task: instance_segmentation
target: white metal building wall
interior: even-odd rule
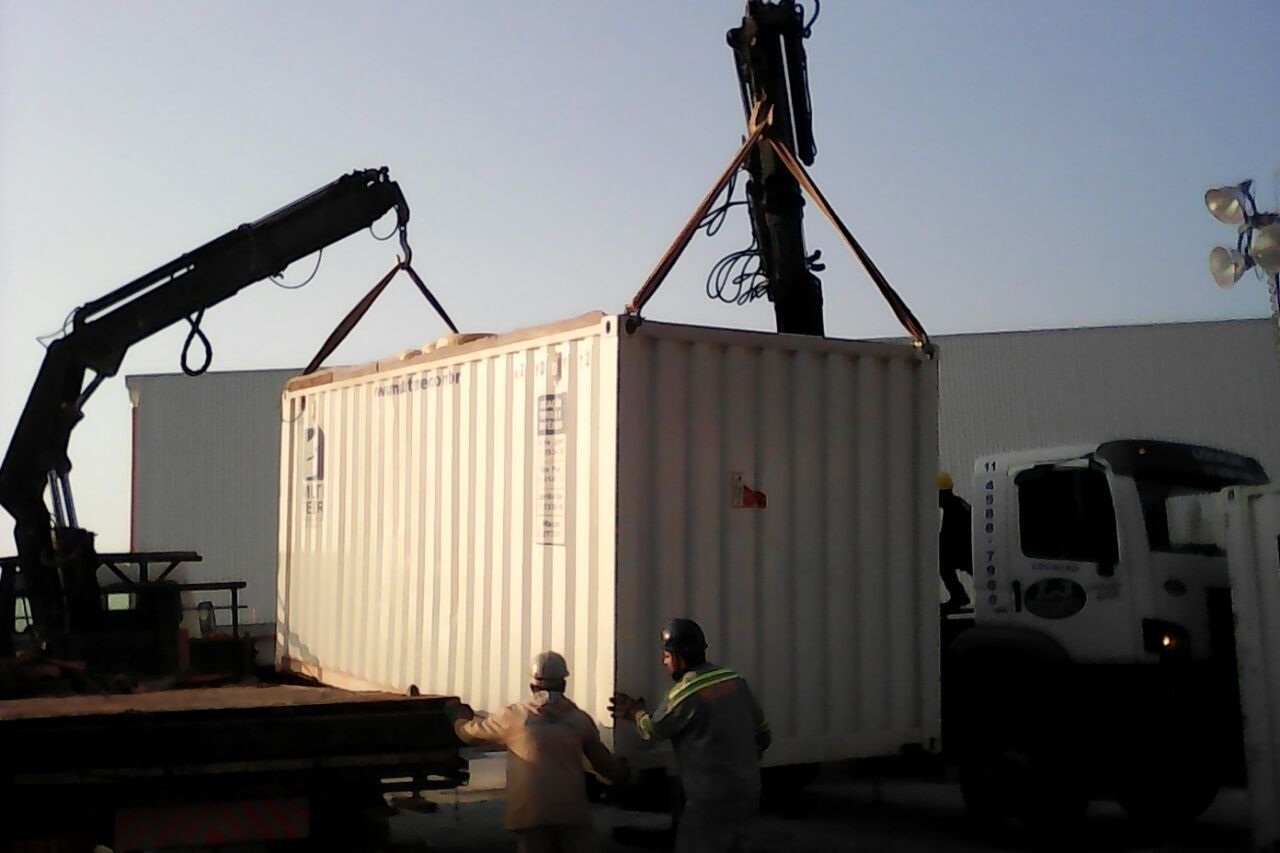
[[[171,578],[190,581],[244,580],[249,584],[242,592],[242,621],[248,624],[269,624],[275,621],[275,579],[277,559],[278,465],[280,438],[280,395],[293,370],[210,373],[193,379],[181,374],[130,376],[126,379],[133,409],[133,454],[131,546],[134,550],[193,550],[203,555],[203,562],[179,567]],[[225,604],[218,593],[200,593],[199,598]],[[229,613],[218,612],[219,623],[229,623]]]
[[[1229,321],[942,336],[937,339],[940,349],[939,455],[942,466],[954,476],[958,493],[966,494],[974,461],[983,454],[1056,446],[1088,444],[1121,437],[1178,440],[1215,446],[1256,457],[1275,480],[1280,478],[1280,367],[1277,363],[1274,325],[1268,320]]]

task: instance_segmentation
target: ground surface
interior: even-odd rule
[[[967,822],[956,784],[900,779],[873,780],[840,772],[828,772],[787,810],[762,815],[755,829],[755,853],[826,851],[872,851],[881,852],[1050,850],[1107,853],[1244,853],[1251,849],[1247,798],[1243,790],[1224,790],[1210,810],[1193,824],[1174,830],[1142,830],[1114,803],[1094,803],[1085,821],[1075,831],[1040,840],[1020,834],[994,840],[977,835]],[[389,821],[390,840],[402,849],[444,851],[513,851],[514,838],[503,830],[501,791],[477,791],[457,795],[448,792],[435,798],[440,810],[431,814],[403,811]],[[609,836],[611,827],[622,825],[659,829],[668,823],[665,815],[625,812],[600,805],[594,815],[605,853],[644,849],[620,845]]]

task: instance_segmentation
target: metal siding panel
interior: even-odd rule
[[[934,617],[939,600],[938,551],[940,526],[936,493],[938,431],[938,360],[932,359],[917,366],[914,385],[916,421],[916,450],[913,470],[916,499],[916,534],[913,539],[920,605],[914,612],[917,623],[915,633],[919,647],[916,657],[919,667],[917,674],[920,719],[917,724],[923,729],[936,728],[936,722],[941,719],[941,669],[940,620]]]
[[[280,498],[278,510],[278,543],[277,550],[278,568],[276,578],[276,636],[274,660],[278,666],[283,657],[293,654],[286,628],[290,623],[287,613],[290,606],[289,585],[291,574],[291,557],[295,549],[292,538],[296,527],[295,515],[298,504],[294,495],[295,432],[290,424],[300,416],[301,400],[290,400],[282,403],[282,412],[287,414],[279,426],[281,451],[278,465]]]
[[[664,675],[656,663],[657,643],[643,641],[669,613],[653,611],[683,597],[708,632],[712,658],[743,671],[770,716],[776,739],[766,762],[813,761],[894,753],[906,743],[926,743],[938,733],[937,707],[927,697],[937,687],[936,634],[924,627],[936,612],[937,596],[920,579],[936,573],[935,552],[917,540],[936,535],[936,514],[927,514],[937,456],[922,434],[934,431],[929,366],[912,349],[649,324],[620,341],[618,623],[620,688],[649,696],[665,693]],[[735,472],[769,501],[764,510],[731,508],[731,475]],[[615,742],[625,753],[638,750],[635,740],[621,732]]]
[[[327,462],[330,467],[337,467],[339,476],[338,493],[345,502],[342,506],[352,508],[343,514],[341,524],[345,538],[341,566],[350,569],[344,573],[344,584],[329,592],[337,596],[337,607],[345,610],[347,627],[342,648],[338,656],[340,671],[350,673],[360,671],[358,660],[363,651],[362,640],[366,613],[366,583],[369,565],[363,554],[363,547],[367,540],[365,533],[370,502],[367,495],[367,479],[369,443],[367,439],[368,420],[367,416],[368,396],[358,387],[345,393],[331,392],[341,398],[344,409],[343,434],[333,437],[333,441],[352,442],[337,459]],[[347,573],[350,573],[350,595],[343,595]]]
[[[578,428],[571,433],[571,450],[574,505],[568,515],[572,520],[571,531],[575,547],[571,550],[570,575],[572,582],[573,616],[564,620],[568,634],[565,651],[575,663],[573,675],[583,696],[594,696],[600,685],[596,678],[591,637],[595,614],[592,592],[597,566],[594,545],[597,532],[593,514],[600,496],[595,490],[598,471],[596,455],[599,451],[598,420],[595,416],[598,390],[596,380],[595,341],[586,340],[578,343],[573,352],[573,360],[576,367],[572,374],[576,387],[573,420]]]
[[[131,525],[133,547],[139,550],[190,549],[202,554],[204,562],[180,567],[171,577],[180,580],[245,580],[249,583],[239,600],[249,608],[242,613],[242,622],[269,625],[275,620],[279,531],[280,392],[293,370],[213,373],[197,378],[169,375],[127,377],[134,402],[135,450]],[[216,594],[187,595],[187,605],[217,598]],[[218,613],[219,620],[227,623],[229,614]]]
[[[969,475],[978,456],[994,453],[1092,443],[1119,437],[1139,437],[1205,444],[1255,456],[1273,476],[1280,476],[1280,436],[1269,426],[1280,421],[1280,373],[1275,352],[1275,329],[1269,320],[1251,320],[945,336],[937,339],[940,353],[939,448],[942,467],[954,475],[958,492],[968,498]]]
[[[834,519],[826,525],[828,557],[831,563],[826,592],[827,702],[829,713],[827,724],[832,731],[856,731],[859,723],[858,675],[861,671],[862,646],[857,641],[859,628],[856,565],[856,524],[853,518]],[[826,506],[854,506],[859,482],[857,449],[861,434],[856,427],[856,402],[859,398],[856,363],[849,358],[827,358],[824,380],[826,401],[822,430],[826,445],[824,456],[828,471],[825,496]]]
[[[435,509],[437,516],[426,518],[427,524],[438,520],[437,531],[439,550],[436,567],[438,586],[437,630],[435,640],[437,660],[436,682],[442,689],[433,692],[452,693],[456,691],[455,674],[455,662],[460,651],[456,644],[456,623],[455,616],[457,605],[455,582],[458,559],[457,549],[458,511],[456,499],[458,488],[458,422],[453,393],[440,393],[438,397],[440,408],[440,429],[436,439],[440,447],[441,459],[438,475],[441,485],[440,499]]]
[[[372,602],[362,644],[365,650],[366,657],[363,668],[375,683],[386,683],[387,640],[384,635],[388,626],[387,599],[389,545],[391,541],[388,531],[396,522],[394,504],[393,478],[394,462],[388,458],[396,449],[390,430],[390,424],[394,416],[393,404],[384,403],[374,408],[374,453],[369,474],[376,483],[368,533],[371,545],[371,561],[367,564],[372,576],[371,595]]]
[[[488,551],[492,582],[490,605],[492,616],[492,629],[484,663],[486,690],[479,696],[480,707],[496,707],[505,682],[504,667],[510,640],[510,585],[507,581],[510,571],[507,561],[507,532],[510,528],[509,491],[503,484],[508,482],[512,417],[510,409],[510,357],[497,356],[490,359],[492,381],[492,482],[489,489],[490,501],[488,512],[493,522]]]
[[[571,618],[568,569],[566,555],[568,548],[560,546],[544,546],[543,552],[550,566],[548,591],[549,596],[545,610],[548,629],[543,649],[566,649],[567,624]],[[563,470],[557,475],[565,486],[564,527],[560,533],[561,541],[569,543],[573,536],[571,508],[567,505],[569,500],[568,485],[574,475],[573,462],[573,436],[578,430],[568,430],[565,439],[566,445],[560,466]],[[549,393],[569,393],[569,400],[566,405],[572,406],[572,389],[567,377],[574,372],[564,365],[569,360],[569,349],[565,344],[551,348],[550,356],[554,358],[557,367],[548,378]],[[573,415],[570,410],[565,416]]]
[[[898,360],[887,363],[887,478],[885,492],[888,514],[887,543],[888,561],[883,569],[888,575],[887,690],[891,700],[889,716],[892,725],[910,725],[917,722],[918,697],[916,679],[919,636],[914,616],[917,609],[916,573],[912,566],[913,542],[922,532],[915,524],[913,494],[918,482],[912,475],[916,451],[914,421],[912,366]]]
[[[755,617],[762,597],[758,559],[760,528],[759,513],[727,508],[726,570],[728,577],[726,597],[728,606],[723,625],[723,658],[741,669],[750,678],[763,671],[762,654],[766,639],[758,633]],[[755,395],[745,391],[758,386],[758,362],[746,346],[726,346],[723,355],[725,430],[720,442],[721,471],[739,472],[753,488],[760,488],[760,472],[754,449],[758,444],[758,421]],[[725,480],[716,499],[722,507],[731,482]]]
[[[503,695],[511,695],[522,689],[523,667],[528,660],[529,600],[528,594],[529,542],[533,534],[530,525],[530,507],[526,495],[533,486],[530,479],[528,444],[529,423],[528,412],[530,404],[528,389],[533,378],[533,359],[529,350],[512,354],[512,390],[510,420],[512,427],[509,442],[512,462],[509,469],[511,505],[508,511],[512,535],[508,568],[510,572],[510,644],[502,674]]]
[[[601,358],[594,376],[598,403],[593,414],[599,450],[595,458],[597,469],[595,492],[596,510],[594,527],[596,539],[593,604],[595,608],[588,625],[594,626],[595,676],[595,706],[582,705],[596,720],[607,721],[607,699],[614,691],[619,668],[619,609],[616,605],[620,591],[617,569],[618,563],[620,500],[618,468],[621,457],[619,446],[619,402],[620,386],[618,330],[614,319],[605,319],[604,332],[598,343]]]
[[[780,737],[795,736],[798,698],[795,691],[794,625],[791,619],[794,574],[795,570],[792,478],[794,474],[791,391],[788,361],[792,354],[772,349],[760,349],[757,353],[760,365],[757,395],[757,418],[760,425],[759,441],[754,449],[760,481],[754,488],[765,493],[769,500],[769,507],[760,513],[763,531],[759,556],[761,569],[759,591],[761,595],[756,629],[763,637],[761,670],[757,673],[757,689],[772,699],[768,713]]]
[[[686,467],[688,504],[686,516],[691,530],[689,538],[689,592],[691,601],[697,603],[699,620],[709,636],[724,637],[723,617],[725,598],[722,583],[725,510],[722,499],[727,483],[720,480],[720,464],[700,464],[700,460],[690,459]],[[708,450],[715,456],[723,433],[720,369],[722,348],[698,342],[689,349],[687,402],[689,447]]]
[[[421,512],[424,541],[424,561],[420,564],[424,575],[421,593],[423,600],[423,616],[422,637],[419,652],[423,660],[420,670],[420,690],[430,684],[441,683],[444,677],[439,658],[441,651],[437,638],[441,616],[440,581],[440,526],[434,522],[441,502],[446,500],[441,465],[443,441],[439,438],[444,428],[439,394],[426,394],[427,427],[421,439],[425,442],[427,499]]]
[[[676,616],[694,616],[688,595],[688,538],[686,531],[689,507],[687,443],[670,439],[688,432],[689,406],[686,374],[688,363],[683,343],[665,345],[660,343],[653,354],[656,368],[653,372],[652,408],[644,444],[652,449],[648,462],[655,472],[656,485],[643,502],[654,510],[655,560],[649,569],[657,594],[649,624],[639,636],[653,636],[661,624]]]
[[[547,592],[549,570],[546,549],[541,543],[542,528],[537,517],[541,491],[545,485],[540,439],[535,418],[523,439],[528,446],[529,480],[531,484],[531,511],[529,528],[531,535],[526,545],[528,572],[526,577],[528,632],[524,637],[519,663],[523,664],[546,645],[550,608]],[[543,346],[536,350],[533,375],[529,378],[532,389],[530,399],[535,408],[539,398],[548,393],[548,350]]]
[[[652,691],[653,652],[644,653],[644,644],[638,638],[654,636],[657,607],[654,602],[656,585],[654,519],[648,510],[655,482],[651,450],[648,445],[651,433],[650,422],[656,407],[652,392],[655,386],[649,341],[632,336],[619,337],[617,366],[618,376],[617,521],[617,558],[616,597],[620,604],[616,616],[616,635],[638,640],[617,645],[617,682],[636,692],[650,691],[649,696],[663,695]],[[628,732],[623,738],[634,742],[635,738]]]
[[[890,694],[886,687],[890,674],[885,669],[888,644],[887,597],[887,545],[884,534],[889,527],[884,499],[887,474],[885,385],[883,364],[875,358],[858,360],[858,396],[855,427],[861,439],[857,448],[858,489],[856,496],[856,540],[857,608],[859,663],[856,693],[858,697],[858,730],[880,730],[888,727]]]
[[[458,554],[455,570],[458,605],[455,618],[457,634],[456,647],[461,651],[456,657],[469,665],[456,667],[452,682],[458,695],[473,695],[470,673],[477,669],[479,648],[472,643],[472,628],[475,575],[473,527],[474,512],[473,493],[476,460],[474,454],[474,431],[476,427],[473,390],[475,379],[474,363],[463,365],[464,379],[457,388],[458,404],[458,473],[456,505],[459,509],[458,518]]]
[[[469,549],[473,557],[473,581],[471,595],[471,643],[475,665],[466,670],[468,685],[467,695],[487,697],[488,650],[491,625],[491,600],[494,586],[491,574],[491,555],[486,543],[493,530],[489,511],[492,489],[493,430],[492,425],[492,359],[486,358],[474,363],[473,369],[476,379],[473,389],[473,398],[471,428],[476,442],[473,467],[474,487],[472,499],[472,538]]]
[[[789,406],[793,487],[791,519],[793,550],[790,610],[787,618],[791,626],[793,689],[796,734],[813,737],[829,732],[829,680],[825,592],[833,574],[831,556],[826,550],[826,527],[832,522],[827,511],[825,481],[828,468],[824,412],[826,399],[822,382],[826,354],[807,352],[793,355],[790,360],[793,403]]]

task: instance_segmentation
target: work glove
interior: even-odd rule
[[[609,711],[614,719],[622,719],[634,721],[638,715],[645,711],[645,700],[641,697],[632,697],[625,693],[619,692],[610,698]]]

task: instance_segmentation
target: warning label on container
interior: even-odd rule
[[[537,479],[535,483],[536,494],[535,533],[536,543],[546,545],[565,545],[565,497],[567,446],[564,415],[564,393],[537,396],[535,404],[536,437],[539,460]]]

